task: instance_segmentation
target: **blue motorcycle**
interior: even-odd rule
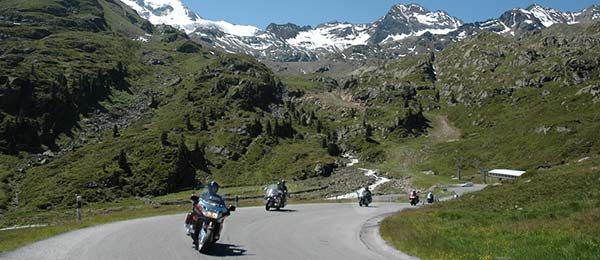
[[[224,200],[219,195],[210,195],[206,193],[201,196],[198,202],[194,207],[194,214],[192,214],[193,231],[192,238],[194,241],[194,247],[202,253],[208,252],[213,245],[219,240],[224,220],[228,216],[237,208],[234,206],[227,207]]]

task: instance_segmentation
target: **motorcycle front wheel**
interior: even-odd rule
[[[211,235],[212,237],[212,232],[211,230],[205,231],[207,230],[202,229],[199,239],[199,251],[202,253],[207,253],[210,248],[212,242],[211,239],[212,241]]]

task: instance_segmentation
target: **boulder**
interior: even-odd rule
[[[182,44],[176,49],[178,52],[187,53],[196,53],[200,51],[201,46],[198,44],[191,41],[186,41],[186,42]]]

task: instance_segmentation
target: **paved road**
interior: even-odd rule
[[[405,204],[377,203],[368,208],[359,208],[357,203],[347,204],[330,204],[290,205],[288,211],[274,212],[267,212],[261,207],[238,209],[226,222],[221,239],[210,255],[203,255],[192,249],[191,239],[184,235],[183,214],[148,218],[114,223],[76,231],[45,240],[1,256],[0,259],[56,259],[64,260],[105,259],[109,260],[126,259],[130,260],[169,259],[286,259],[290,260],[299,259],[358,260],[373,259],[413,259],[387,246],[377,233],[377,225],[384,215],[391,213],[410,206]]]

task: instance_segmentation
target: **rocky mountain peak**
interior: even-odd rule
[[[423,7],[417,4],[412,3],[410,4],[397,4],[392,7],[388,13],[425,13],[429,12]]]
[[[375,43],[398,39],[402,39],[409,36],[418,36],[428,32],[434,34],[446,34],[460,27],[463,23],[460,19],[453,17],[442,11],[438,11],[432,12],[421,6],[416,4],[410,4],[406,5],[398,4],[391,8],[387,14],[373,24],[374,30],[371,41]]]
[[[283,39],[287,39],[294,38],[301,32],[310,30],[313,28],[310,26],[300,26],[292,23],[280,24],[279,24],[272,23],[267,26],[266,31],[267,32],[271,33]]]
[[[593,5],[588,8],[584,9],[583,11],[578,14],[577,20],[580,22],[587,22],[600,19],[600,5]]]

